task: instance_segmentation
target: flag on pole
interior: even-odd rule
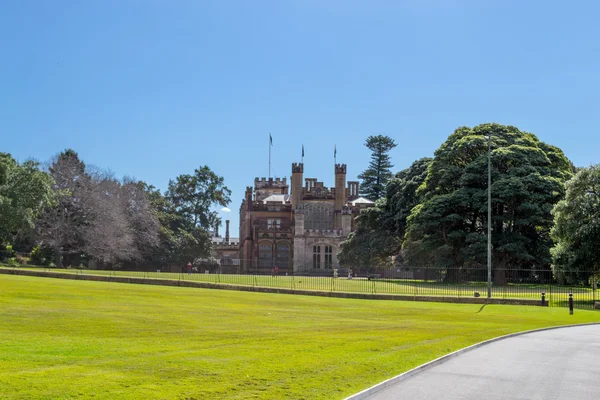
[[[337,152],[336,145],[334,145],[334,158],[336,158]]]
[[[269,132],[270,141],[270,145],[273,146],[273,142],[271,134]]]
[[[304,157],[304,147],[302,144],[302,157]]]

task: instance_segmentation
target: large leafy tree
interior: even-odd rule
[[[52,204],[54,200],[52,189],[52,178],[46,173],[40,170],[38,163],[31,161],[19,163],[6,153],[0,153],[0,245],[4,242],[12,244],[18,235],[27,235],[34,226],[35,221],[45,207]]]
[[[198,257],[204,257],[210,254],[211,246],[210,237],[207,231],[201,228],[191,228],[189,223],[177,210],[176,206],[165,196],[157,189],[153,186],[145,184],[145,188],[149,202],[159,222],[159,245],[154,250],[150,258],[154,262],[160,265],[177,264],[183,264]]]
[[[163,195],[158,190],[151,186],[146,186],[146,191],[160,223],[160,244],[159,249],[154,256],[156,260],[164,264],[173,263],[183,263],[201,257],[206,257],[210,254],[211,246],[210,236],[208,230],[218,222],[218,214],[214,210],[214,206],[226,206],[230,201],[231,192],[224,184],[224,179],[215,174],[207,165],[195,170],[193,175],[186,174],[178,176],[174,181],[170,181],[167,192]]]
[[[411,209],[419,203],[420,199],[416,192],[419,186],[424,182],[431,159],[426,157],[416,161],[408,168],[399,172],[389,181],[384,198],[377,201],[374,207],[364,210],[357,218],[357,227],[341,245],[341,252],[338,256],[341,264],[355,266],[373,266],[390,264],[391,257],[399,254],[406,227],[406,221]]]
[[[546,268],[550,263],[550,248],[552,244],[549,233],[553,222],[551,209],[564,195],[564,183],[572,174],[572,166],[560,149],[542,142],[533,134],[520,131],[515,127],[496,124],[483,124],[473,128],[463,127],[457,129],[436,152],[424,184],[418,189],[417,194],[423,196],[423,201],[413,209],[409,218],[403,253],[408,265],[425,265],[449,269],[449,273],[457,273],[463,266],[482,266],[486,264],[487,202],[487,163],[488,137],[491,142],[492,188],[492,236],[494,280],[500,284],[506,283],[506,268],[521,269]]]
[[[224,178],[216,175],[207,165],[195,170],[193,175],[186,174],[178,176],[175,181],[170,181],[166,196],[174,205],[178,214],[183,218],[187,225],[188,231],[197,228],[202,228],[207,230],[215,226],[218,219],[218,213],[211,209],[215,205],[226,206],[230,201],[231,192],[224,184]]]
[[[566,183],[566,193],[565,198],[557,203],[553,210],[554,224],[551,233],[556,243],[551,251],[553,262],[552,266],[555,277],[561,281],[575,282],[580,281],[586,281],[591,277],[600,275],[600,253],[598,249],[600,242],[600,165],[595,165],[588,168],[580,169],[574,177]]]
[[[386,185],[393,175],[390,169],[393,167],[388,152],[397,145],[391,137],[381,135],[369,136],[364,144],[372,153],[368,168],[357,177],[362,180],[360,190],[361,194],[374,201],[382,198],[385,194]]]

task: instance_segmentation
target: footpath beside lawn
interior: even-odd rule
[[[97,399],[340,399],[437,357],[486,339],[518,331],[575,323],[600,321],[600,312],[575,310],[575,316],[560,308],[357,300],[183,288],[0,275],[0,399],[92,398]]]

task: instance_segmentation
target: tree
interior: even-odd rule
[[[231,192],[224,184],[224,178],[217,176],[207,165],[195,170],[193,175],[186,174],[178,176],[175,181],[170,181],[168,188],[167,197],[174,205],[178,214],[186,221],[188,230],[190,231],[196,228],[210,229],[215,226],[218,219],[218,213],[210,209],[215,205],[226,206],[230,201]]]
[[[56,156],[49,167],[49,172],[54,181],[52,188],[56,201],[54,206],[46,208],[37,223],[38,238],[44,244],[54,249],[54,258],[57,266],[61,268],[63,255],[73,255],[81,253],[84,245],[82,234],[86,226],[93,226],[85,210],[85,203],[86,195],[89,190],[91,177],[85,172],[85,165],[79,158],[78,154],[71,149],[67,149]]]
[[[55,207],[48,207],[37,225],[38,237],[43,244],[54,249],[56,265],[62,266],[64,256],[68,258],[68,262],[76,265],[83,262],[88,258],[101,263],[115,265],[124,262],[144,260],[158,244],[158,236],[159,224],[147,198],[143,185],[126,179],[121,182],[111,174],[101,170],[87,167],[73,150],[66,150],[58,155],[50,165],[49,170],[55,182],[53,188],[57,203]]]
[[[20,164],[7,153],[0,153],[0,243],[13,243],[19,235],[27,235],[33,227],[38,216],[46,206],[51,205],[54,201],[52,189],[52,178],[46,173],[40,170],[38,162],[28,161]]]
[[[169,182],[168,189],[164,196],[157,189],[152,186],[145,185],[145,190],[152,208],[160,225],[159,246],[151,258],[162,264],[183,263],[200,258],[206,258],[210,253],[212,244],[208,231],[218,220],[218,213],[212,210],[215,205],[226,206],[230,201],[231,192],[224,184],[224,179],[215,174],[209,167],[205,166],[195,170],[193,175],[184,174]]]
[[[552,212],[554,216],[554,224],[551,234],[556,243],[551,250],[554,276],[560,281],[566,281],[570,283],[587,282],[590,277],[595,275],[596,280],[600,272],[600,253],[597,248],[600,243],[600,165],[595,165],[580,169],[574,177],[566,183],[566,193],[565,198],[557,203]]]
[[[406,227],[406,221],[411,209],[419,203],[420,199],[416,192],[425,179],[428,166],[431,162],[431,158],[423,158],[416,161],[408,168],[399,172],[389,181],[384,198],[377,201],[374,206],[365,210],[357,217],[356,230],[349,235],[348,239],[341,244],[341,252],[338,256],[341,264],[355,266],[372,266],[389,264],[391,257],[399,254]]]
[[[128,224],[131,230],[133,242],[132,247],[136,250],[132,258],[137,261],[149,260],[155,249],[157,249],[160,243],[159,235],[160,229],[160,223],[151,202],[146,193],[145,183],[126,178],[122,183],[120,193],[121,206],[124,211]]]
[[[203,228],[191,229],[188,222],[178,212],[175,205],[155,187],[150,185],[144,184],[145,189],[149,203],[156,217],[159,224],[158,247],[155,248],[149,259],[161,265],[174,264],[183,264],[198,257],[203,257],[210,254],[211,246],[210,236]]]
[[[494,124],[484,124],[473,128],[463,127],[457,129],[436,152],[424,183],[417,192],[424,200],[412,210],[407,222],[408,226],[402,253],[409,265],[422,266],[426,265],[448,269],[449,273],[458,273],[461,268],[467,266],[484,266],[486,262],[487,204],[487,137],[491,137],[492,187],[492,234],[494,281],[500,285],[506,282],[506,267],[524,269],[547,268],[550,263],[550,248],[552,244],[549,233],[552,223],[551,208],[562,198],[564,191],[563,183],[572,175],[571,165],[560,149],[542,142],[533,134],[520,131],[516,127]]]
[[[374,201],[382,197],[385,193],[386,184],[392,177],[391,169],[393,166],[390,161],[389,151],[394,148],[396,144],[393,139],[387,136],[380,135],[376,136],[369,136],[365,142],[365,146],[372,151],[371,158],[368,168],[357,177],[362,180],[360,190],[363,195]]]

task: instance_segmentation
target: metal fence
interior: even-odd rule
[[[320,270],[284,271],[271,269],[267,271],[240,271],[239,265],[224,271],[219,269],[213,270],[188,269],[183,267],[146,271],[85,269],[79,268],[62,269],[24,266],[10,268],[26,269],[34,268],[39,270],[91,275],[101,275],[125,277],[140,277],[146,279],[169,279],[233,285],[315,291],[402,295],[407,296],[437,296],[462,298],[471,297],[487,297],[487,270],[479,268],[441,269],[364,268]],[[493,271],[493,282],[491,286],[491,298],[507,300],[538,300],[542,304],[553,307],[568,307],[571,294],[575,308],[594,308],[596,302],[600,302],[597,289],[597,276],[590,272],[580,272],[575,275],[559,277],[563,282],[556,279],[550,270],[508,269]]]

